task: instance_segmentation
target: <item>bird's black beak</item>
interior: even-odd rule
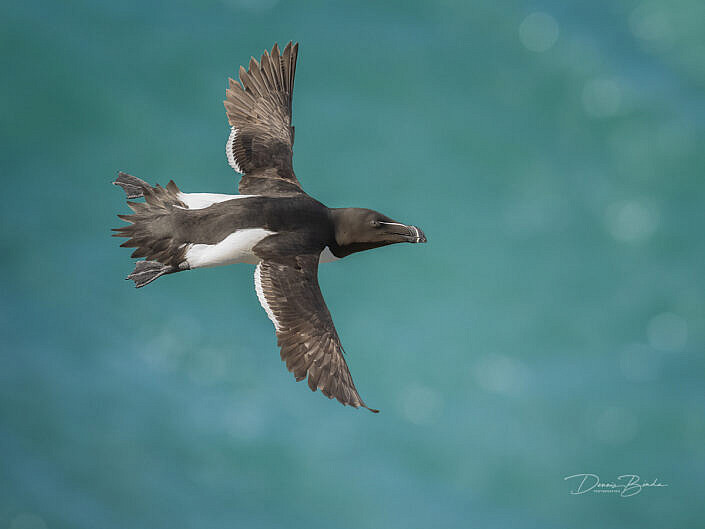
[[[426,243],[428,241],[423,231],[418,227],[395,222],[381,222],[389,231],[387,233],[400,238],[400,240],[395,240],[392,242]]]
[[[412,225],[406,226],[406,228],[410,231],[409,235],[408,242],[413,243],[426,243],[427,239],[423,231],[419,228]]]

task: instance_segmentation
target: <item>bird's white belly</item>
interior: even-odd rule
[[[257,264],[261,259],[252,252],[254,247],[262,240],[275,232],[259,228],[239,230],[231,234],[217,244],[191,244],[186,252],[186,261],[191,269],[226,265],[240,263]],[[332,254],[328,246],[320,254],[319,263],[327,263],[336,261],[340,259]]]
[[[194,210],[207,208],[214,204],[230,200],[250,198],[256,197],[258,195],[240,195],[204,193],[186,193],[180,192],[177,196],[186,206],[187,209]]]
[[[239,263],[257,264],[260,260],[252,251],[255,245],[274,232],[260,228],[238,230],[216,244],[191,244],[186,253],[186,260],[191,269],[197,268],[218,266]]]

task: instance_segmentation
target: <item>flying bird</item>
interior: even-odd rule
[[[292,161],[293,153],[292,99],[298,47],[290,42],[282,52],[275,43],[270,54],[266,49],[259,62],[252,56],[247,70],[241,66],[239,72],[240,82],[230,79],[224,103],[230,129],[225,151],[229,164],[241,177],[237,194],[183,193],[172,180],[165,186],[152,186],[137,177],[120,172],[114,183],[124,189],[133,214],[117,216],[129,224],[115,229],[114,236],[129,238],[120,246],[135,248],[132,258],[146,258],[137,262],[129,277],[139,289],[164,275],[201,268],[240,263],[255,264],[254,283],[259,301],[274,325],[282,359],[298,381],[307,378],[309,387],[345,405],[370,409],[359,396],[344,358],[342,345],[319,287],[317,275],[319,263],[341,259],[353,253],[402,242],[423,243],[427,239],[419,227],[402,223],[373,210],[358,208],[329,208],[307,194],[294,173]],[[132,202],[143,197],[145,202]]]

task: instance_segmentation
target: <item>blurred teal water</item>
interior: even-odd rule
[[[705,7],[697,0],[562,2],[292,2],[228,0],[217,2],[10,2],[0,7],[4,81],[0,87],[2,183],[2,354],[0,360],[0,528],[313,527],[683,528],[703,526],[702,482],[705,477],[705,237],[705,153]],[[321,285],[348,353],[348,361],[361,395],[380,415],[346,409],[295,383],[278,358],[273,330],[252,289],[252,268],[242,265],[164,278],[138,292],[121,279],[133,268],[127,252],[108,233],[126,210],[121,191],[109,185],[118,168],[162,185],[172,178],[186,191],[233,192],[235,183],[222,150],[228,131],[222,104],[227,76],[266,47],[293,39],[301,42],[294,103],[296,172],[308,192],[331,207],[363,205],[423,228],[431,241],[425,246],[400,245],[350,257],[321,269]],[[606,494],[570,495],[576,484],[564,477],[592,472],[609,482],[626,473],[669,485],[627,498]]]

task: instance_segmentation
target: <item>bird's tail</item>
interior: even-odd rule
[[[172,216],[175,207],[186,207],[179,198],[180,191],[174,182],[170,181],[164,189],[161,185],[151,186],[139,178],[121,172],[113,183],[123,188],[128,199],[145,198],[145,202],[126,202],[134,214],[117,216],[130,224],[113,230],[113,236],[129,238],[120,247],[136,248],[130,257],[137,258],[145,257],[146,260],[137,262],[134,271],[126,278],[133,280],[137,288],[141,287],[164,275],[183,270],[188,268],[185,257],[186,246],[173,238]]]

